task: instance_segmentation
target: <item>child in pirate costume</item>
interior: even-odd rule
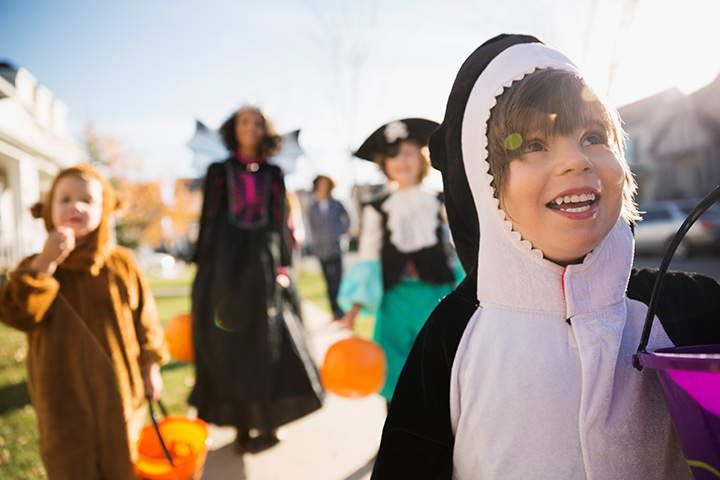
[[[431,166],[422,151],[431,132],[439,124],[425,119],[412,118],[392,122],[377,129],[354,154],[360,158],[377,162],[391,183],[389,192],[382,194],[363,207],[358,260],[343,277],[339,294],[340,305],[347,310],[344,321],[351,326],[361,307],[376,313],[374,339],[384,348],[388,364],[386,381],[380,394],[390,402],[400,372],[416,336],[433,308],[455,285],[455,275],[450,255],[442,234],[443,212],[440,196],[421,185]]]
[[[416,340],[400,378],[386,422],[373,479],[481,479],[558,478],[567,479],[692,478],[686,465],[654,371],[633,369],[630,360],[639,342],[656,270],[633,270],[633,236],[629,224],[638,216],[632,200],[635,186],[622,152],[623,133],[616,112],[595,96],[570,59],[531,36],[501,35],[480,46],[462,65],[449,97],[444,123],[432,135],[430,143],[433,164],[442,171],[449,221],[458,254],[469,275],[434,311]],[[666,277],[657,315],[661,324],[652,330],[649,348],[720,342],[720,285],[707,277],[676,272]]]
[[[0,321],[27,333],[29,347],[27,363],[29,392],[37,417],[40,453],[50,479],[105,479],[134,480],[135,438],[145,422],[145,394],[158,399],[162,388],[159,366],[169,357],[152,295],[130,252],[110,242],[111,217],[117,203],[111,184],[91,167],[82,164],[61,171],[56,178],[45,202],[32,212],[44,219],[48,237],[42,251],[23,260],[0,291]]]

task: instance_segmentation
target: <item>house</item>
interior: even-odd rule
[[[720,183],[720,75],[713,83],[685,97],[676,87],[618,109],[629,137],[626,150],[627,159],[639,185],[637,201],[643,203],[660,200],[703,197]]]
[[[41,249],[45,239],[45,230],[41,221],[31,217],[30,208],[48,190],[53,179],[60,169],[82,161],[84,154],[82,145],[68,136],[67,121],[67,106],[57,99],[47,87],[40,85],[32,74],[23,68],[17,68],[7,63],[0,63],[0,274],[4,273],[25,256]]]

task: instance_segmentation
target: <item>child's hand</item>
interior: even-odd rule
[[[71,228],[63,227],[58,227],[49,232],[48,237],[41,253],[35,257],[30,266],[38,271],[53,274],[57,266],[65,260],[75,248],[75,237],[74,232]]]
[[[43,253],[47,259],[58,265],[64,261],[75,248],[75,237],[74,232],[71,228],[65,227],[58,227],[49,233],[48,238],[43,249]]]
[[[355,319],[360,310],[362,306],[359,304],[353,304],[353,306],[348,310],[340,321],[341,327],[346,328],[352,329],[354,326]]]
[[[276,283],[277,282],[279,286],[286,289],[290,286],[290,278],[289,273],[286,267],[282,266],[277,269]]]
[[[146,395],[149,395],[152,401],[159,401],[163,387],[163,381],[160,372],[160,366],[155,363],[151,363],[143,369],[143,379]]]

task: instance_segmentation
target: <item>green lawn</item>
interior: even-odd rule
[[[194,277],[195,271],[194,267],[189,266],[176,277],[171,278],[167,278],[150,275],[146,275],[146,279],[151,287],[152,288],[165,287],[188,286],[191,284]]]
[[[26,372],[24,363],[27,350],[26,338],[23,333],[0,324],[0,337],[2,345],[0,349],[0,479],[34,480],[47,478],[37,449],[38,440],[35,413],[31,405],[26,383]],[[172,361],[162,368],[164,386],[163,401],[170,414],[184,414],[188,410],[186,400],[194,378],[193,365]],[[156,298],[160,320],[164,325],[173,315],[190,311],[190,300],[188,296]]]
[[[316,271],[300,270],[296,272],[295,279],[297,283],[300,296],[302,299],[311,301],[324,310],[331,313],[330,303],[327,297],[327,291],[325,281],[321,273]]]
[[[37,450],[38,439],[34,411],[30,403],[26,382],[25,358],[27,350],[26,334],[0,324],[0,399],[0,478],[5,479],[32,480],[45,477],[45,471]]]
[[[25,360],[27,352],[26,338],[23,333],[0,324],[0,480],[35,480],[47,478],[39,455],[35,413],[30,403],[26,382]],[[186,400],[194,381],[194,370],[192,365],[171,360],[162,370],[164,385],[163,402],[170,414],[185,414],[188,410]],[[324,280],[319,272],[298,271],[296,278],[301,297],[314,302],[330,313],[329,303],[326,297]],[[190,300],[187,295],[156,298],[160,320],[163,325],[176,314],[190,312]],[[167,279],[147,276],[151,288],[189,286],[195,273],[190,269],[179,278]]]

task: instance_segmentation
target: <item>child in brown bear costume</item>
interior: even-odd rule
[[[112,186],[97,171],[86,165],[78,165],[61,171],[54,181],[45,203],[33,213],[43,217],[49,236],[42,251],[23,260],[0,291],[0,321],[27,333],[29,345],[27,363],[29,392],[37,415],[41,454],[50,479],[133,479],[134,438],[145,420],[145,393],[157,399],[162,388],[159,365],[167,361],[168,356],[153,297],[130,253],[110,243],[110,219],[117,202]]]

